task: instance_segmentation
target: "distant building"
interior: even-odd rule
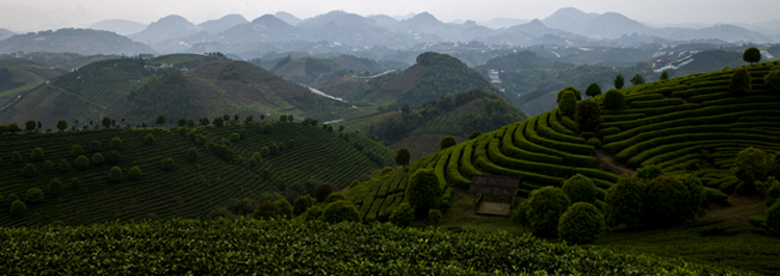
[[[488,75],[490,79],[491,84],[492,84],[499,89],[500,92],[505,92],[505,90],[502,85],[502,82],[499,76],[499,71],[498,71],[494,69],[490,69]]]

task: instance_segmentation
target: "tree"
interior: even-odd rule
[[[702,183],[699,178],[690,174],[688,174],[677,178],[687,191],[687,199],[688,201],[685,208],[681,211],[683,220],[688,219],[694,219],[698,216],[705,214],[705,209],[701,207],[706,200]]]
[[[15,163],[21,163],[22,158],[21,154],[17,151],[14,151],[12,154],[12,162]]]
[[[187,157],[189,161],[194,162],[198,160],[199,154],[198,150],[195,148],[190,148],[187,153]]]
[[[395,156],[395,160],[396,164],[403,166],[407,166],[409,163],[411,158],[409,149],[405,147],[401,147],[403,148],[398,149]]]
[[[195,123],[193,119],[191,118],[189,119],[188,119],[186,123],[187,127],[191,127],[190,128],[195,126]]]
[[[75,163],[76,168],[82,170],[86,170],[88,167],[89,169],[90,162],[89,160],[86,156],[82,155],[81,155],[76,158]]]
[[[263,127],[263,133],[266,134],[271,134],[273,132],[274,128],[273,124],[269,123],[266,123]]]
[[[185,117],[181,117],[177,120],[177,124],[179,127],[183,127],[187,125],[187,119]]]
[[[101,146],[101,143],[97,140],[93,140],[89,143],[89,147],[90,151],[99,151]]]
[[[734,95],[743,95],[751,92],[752,88],[752,82],[750,73],[744,68],[740,68],[735,70],[730,80],[729,88],[729,92]]]
[[[60,131],[63,131],[68,128],[68,122],[65,120],[59,120],[56,126]]]
[[[143,141],[145,145],[151,145],[155,143],[155,138],[153,134],[152,133],[148,133],[145,137]]]
[[[314,198],[319,202],[324,202],[325,198],[330,195],[333,191],[333,187],[332,184],[325,182],[327,183],[321,183],[316,186],[313,193]]]
[[[751,147],[739,152],[734,160],[734,164],[731,168],[731,172],[739,179],[743,181],[742,187],[738,189],[741,193],[749,193],[755,191],[755,182],[765,180],[778,170],[778,163],[772,158],[774,157],[761,149]]]
[[[633,85],[644,84],[645,82],[645,81],[644,77],[637,73],[635,76],[630,79],[630,81],[632,84]]]
[[[293,212],[294,216],[298,216],[303,213],[307,211],[310,207],[314,205],[314,199],[309,195],[302,195],[304,196],[300,196],[294,200],[294,202],[293,207],[294,205]]]
[[[442,212],[436,209],[430,209],[428,212],[428,218],[431,224],[434,225],[438,225],[442,217]]]
[[[606,223],[611,226],[617,226],[624,223],[630,227],[638,225],[644,218],[644,212],[643,205],[645,194],[645,186],[642,180],[635,176],[621,175],[616,184],[609,188],[606,193],[605,200],[607,206]]]
[[[596,82],[589,84],[589,85],[586,89],[586,90],[585,94],[590,97],[594,97],[599,95],[602,94],[602,91],[600,87]]]
[[[395,225],[400,227],[404,227],[409,226],[414,219],[415,214],[414,210],[411,205],[407,202],[403,202],[397,207],[393,210],[389,218],[390,222]]]
[[[31,132],[36,129],[37,124],[36,123],[35,121],[31,120],[30,120],[25,123],[25,129],[27,132]]]
[[[141,177],[141,171],[139,167],[137,166],[133,166],[129,171],[129,177],[132,179],[137,179]]]
[[[106,157],[106,159],[109,163],[113,164],[117,164],[121,159],[121,155],[118,151],[114,150],[110,150],[112,151],[109,151]]]
[[[669,74],[665,69],[660,75],[659,80],[667,80],[669,78]]]
[[[8,126],[6,125],[0,125],[0,135],[1,135],[8,131]]]
[[[562,190],[569,198],[572,203],[581,202],[586,202],[592,204],[596,204],[596,199],[597,193],[595,184],[587,177],[580,174],[575,175],[563,182]]]
[[[614,84],[615,89],[622,89],[624,85],[624,80],[623,76],[619,74],[620,75],[617,75],[613,82]]]
[[[37,173],[35,165],[31,163],[27,163],[23,169],[23,175],[29,177],[33,177],[37,175]]]
[[[577,123],[580,125],[580,129],[584,131],[595,131],[598,126],[602,121],[600,116],[601,112],[599,105],[594,101],[590,100],[588,101],[582,101],[577,104],[576,119]]]
[[[164,171],[168,171],[172,169],[174,165],[174,162],[172,158],[165,158],[161,160],[161,169]]]
[[[655,165],[649,165],[641,167],[637,171],[637,177],[644,180],[649,180],[657,178],[659,176],[663,175],[663,171],[662,170],[659,166]]]
[[[109,128],[111,126],[112,122],[112,120],[108,117],[104,117],[102,120],[102,124],[105,128]]]
[[[251,124],[253,122],[254,118],[254,116],[250,114],[249,116],[245,117],[244,124]]]
[[[440,150],[443,150],[456,145],[457,143],[454,137],[452,136],[444,136],[440,141]]]
[[[663,175],[646,182],[646,197],[643,205],[644,209],[644,213],[649,223],[659,225],[670,225],[679,223],[688,218],[688,210],[690,210],[688,194],[687,188],[678,180],[674,176]]]
[[[336,201],[345,200],[349,200],[346,195],[340,192],[332,192],[331,194],[327,196],[323,202],[324,204],[328,204]]]
[[[760,51],[758,48],[754,47],[750,47],[743,52],[743,59],[744,61],[749,63],[752,65],[760,61],[762,56]]]
[[[231,119],[230,115],[228,114],[224,114],[222,117],[223,121],[226,123],[230,121]]]
[[[622,93],[620,91],[613,89],[609,89],[605,94],[604,100],[603,102],[605,106],[606,109],[614,110],[623,108],[625,105],[624,97]]]
[[[233,142],[237,142],[241,140],[241,138],[240,134],[236,133],[232,133],[230,136],[230,141]]]
[[[15,200],[9,205],[11,205],[10,210],[10,214],[13,216],[23,216],[26,214],[27,208],[25,204],[19,200]]]
[[[282,217],[283,218],[291,219],[293,216],[293,208],[290,204],[286,199],[282,198],[274,202],[278,208],[279,209],[279,213]]]
[[[8,131],[12,133],[15,133],[21,131],[21,129],[18,125],[17,123],[12,123],[8,125]]]
[[[601,235],[604,230],[604,217],[598,209],[593,204],[585,202],[576,202],[562,214],[557,228],[560,239],[570,244],[588,244],[593,242]]]
[[[31,159],[34,161],[39,161],[43,160],[44,156],[44,151],[39,146],[31,151]]]
[[[271,156],[272,155],[274,155],[280,151],[280,147],[276,143],[272,143],[269,147]]]
[[[557,237],[557,230],[560,217],[570,205],[570,201],[562,189],[552,186],[549,186],[532,191],[528,200],[529,209],[528,214],[529,221],[534,230],[534,235],[541,237]]]
[[[772,70],[767,74],[766,74],[764,79],[768,89],[771,91],[776,92],[780,92],[780,67],[776,67]]]
[[[320,220],[330,223],[337,223],[345,221],[349,221],[352,222],[356,221],[360,221],[360,215],[356,207],[352,203],[351,201],[335,201],[337,202],[330,203],[326,205],[320,218]]]
[[[201,118],[199,122],[203,126],[209,125],[210,123],[209,119],[204,117],[205,118]]]
[[[558,102],[558,107],[561,112],[563,116],[574,117],[577,106],[577,101],[575,95],[572,91],[564,91],[563,94]]]
[[[261,220],[262,219],[278,219],[279,209],[275,203],[271,201],[265,201],[260,203],[257,208],[253,211],[252,216],[255,219]]]
[[[84,154],[84,150],[79,144],[73,146],[71,153],[72,156],[76,157]]]
[[[440,198],[442,193],[438,179],[432,169],[423,169],[417,171],[411,176],[407,192],[409,193],[409,202],[418,214],[426,214],[428,210],[435,207],[438,200]]]
[[[48,192],[53,196],[57,196],[61,194],[62,194],[63,188],[62,182],[57,178],[54,178],[50,180],[48,187]]]
[[[578,101],[582,100],[582,95],[581,91],[577,89],[572,86],[568,86],[558,92],[556,100],[556,103],[560,103],[561,100],[566,92],[571,92],[575,97],[577,102]]]
[[[269,148],[267,147],[262,147],[260,151],[262,157],[266,157],[270,156],[270,152],[271,153]]]
[[[285,114],[281,114],[279,118],[279,121],[282,122],[286,122],[287,120],[287,115]]]
[[[104,162],[105,164],[105,159],[101,153],[99,152],[98,152],[94,154],[91,160],[93,164],[98,165],[102,165]]]
[[[294,116],[291,114],[287,116],[288,123],[289,122],[293,122],[294,120]]]
[[[74,177],[70,180],[69,188],[75,189],[80,187],[81,183],[78,178]]]
[[[159,125],[161,125],[165,123],[166,121],[166,117],[163,115],[159,115],[156,120],[156,124]]]
[[[68,162],[65,159],[61,159],[60,163],[58,168],[60,172],[66,172],[70,170],[70,166]]]
[[[32,188],[27,191],[25,199],[25,202],[33,204],[42,202],[44,199],[44,195],[42,190],[38,188]]]

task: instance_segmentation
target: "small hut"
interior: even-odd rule
[[[471,180],[469,192],[473,194],[480,194],[478,198],[475,200],[476,214],[486,215],[509,216],[516,197],[520,182],[520,178],[516,177],[492,175],[474,175]],[[497,196],[504,198],[508,198],[509,203],[503,202],[488,202],[483,199],[485,195]]]

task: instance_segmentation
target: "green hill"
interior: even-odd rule
[[[166,128],[93,130],[13,135],[7,134],[0,136],[0,194],[6,199],[15,194],[24,201],[28,190],[35,188],[43,189],[45,199],[39,203],[27,202],[27,214],[21,217],[12,216],[7,210],[0,213],[0,226],[25,226],[44,225],[59,220],[68,225],[85,225],[93,223],[118,220],[122,222],[133,220],[181,217],[189,218],[204,217],[217,207],[224,206],[233,198],[248,198],[256,200],[261,193],[277,192],[290,200],[313,189],[311,183],[330,182],[339,190],[358,178],[367,178],[367,174],[390,162],[393,151],[360,134],[343,135],[329,132],[318,126],[304,126],[299,123],[277,123],[255,123],[173,129]],[[78,169],[71,151],[74,145],[80,145],[90,160],[97,153],[104,155],[105,164],[90,163],[87,169]],[[279,153],[266,156],[255,166],[251,155],[273,145],[280,147]],[[110,161],[111,140],[116,137],[121,138],[120,160],[114,164]],[[66,187],[60,196],[48,188],[50,180],[57,178]],[[120,182],[112,182],[108,175],[113,165],[119,167],[123,174]],[[160,168],[163,158],[173,158],[174,168],[168,171]],[[32,160],[31,151],[35,148],[42,148],[45,156],[40,160]],[[138,166],[142,173],[138,179],[132,179],[129,174],[132,166]],[[194,148],[200,153],[196,161],[188,161],[188,150]],[[26,176],[23,169],[28,163],[35,167],[35,174]],[[246,137],[237,141],[230,140],[233,133],[238,137],[246,129]],[[80,186],[70,186],[71,178],[79,178]],[[17,151],[22,155],[18,163],[12,156]],[[94,151],[90,146],[91,140],[100,143]],[[151,134],[155,141],[149,145],[145,140]],[[61,162],[66,162],[68,168],[61,170]],[[268,170],[269,176],[264,176],[264,170]],[[234,156],[225,156],[228,151]]]
[[[12,104],[15,100],[21,100],[21,96],[26,96],[25,92],[43,84],[43,83],[52,78],[64,74],[60,70],[48,68],[34,63],[19,59],[0,59],[0,108],[7,109],[6,105]]]
[[[67,28],[54,31],[49,30],[17,35],[11,37],[0,42],[0,52],[35,52],[39,51],[65,53],[74,53],[84,55],[113,54],[118,55],[122,54],[133,55],[155,52],[152,48],[142,43],[134,42],[128,38],[109,31],[103,31],[88,29],[79,29]]]

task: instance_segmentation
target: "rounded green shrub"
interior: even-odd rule
[[[75,177],[70,180],[70,188],[75,189],[79,188],[81,185],[81,183],[79,179]]]
[[[187,157],[189,161],[194,162],[198,160],[199,154],[198,150],[195,148],[190,148],[187,153]]]
[[[172,158],[165,158],[161,160],[161,168],[163,171],[167,171],[172,169],[174,165],[174,162]]]
[[[269,147],[270,151],[270,154],[273,155],[277,154],[280,150],[280,148],[276,143],[272,143]]]
[[[44,195],[42,190],[38,188],[32,188],[27,191],[25,199],[25,202],[33,204],[42,202],[44,199]]]
[[[361,219],[357,209],[350,201],[336,201],[326,205],[320,218],[320,220],[330,223],[337,223],[345,221],[351,221],[349,222],[359,221]]]
[[[446,136],[442,138],[440,142],[440,150],[444,150],[445,149],[456,145],[457,143],[454,137],[452,136]]]
[[[428,212],[428,218],[431,224],[434,225],[438,225],[440,222],[442,218],[442,212],[436,209],[430,209]]]
[[[129,177],[132,179],[137,179],[141,177],[141,170],[138,166],[134,166],[130,168],[129,173]]]
[[[327,204],[338,201],[344,201],[348,200],[347,196],[344,194],[340,192],[333,192],[327,196],[323,202],[325,204]]]
[[[767,229],[769,233],[776,236],[780,236],[780,201],[773,204],[766,212],[766,223]]]
[[[63,193],[63,186],[61,182],[58,178],[54,178],[50,180],[48,187],[48,192],[53,196],[57,196]]]
[[[560,103],[565,93],[570,92],[576,97],[575,101],[579,101],[582,100],[582,95],[581,91],[572,86],[568,86],[563,89],[557,93],[556,103]]]
[[[281,218],[285,218],[289,219],[293,217],[293,208],[289,202],[285,199],[279,199],[273,203],[277,206],[279,210],[279,214]]]
[[[659,77],[659,80],[667,80],[669,77],[669,73],[665,70],[663,71],[662,72]]]
[[[35,165],[31,163],[27,163],[23,169],[23,175],[27,177],[33,177],[37,175],[37,171]]]
[[[274,125],[271,123],[267,123],[263,126],[262,130],[264,134],[269,134],[273,133],[274,129]]]
[[[205,146],[207,141],[206,137],[202,135],[201,135],[196,139],[196,143],[200,146]]]
[[[438,179],[432,169],[423,169],[417,171],[411,176],[407,192],[409,193],[409,202],[418,214],[425,214],[430,208],[434,208],[438,199],[442,193]]]
[[[260,151],[262,157],[266,157],[270,156],[270,149],[267,147],[262,147]]]
[[[410,204],[406,202],[404,202],[394,209],[389,218],[390,222],[395,225],[401,227],[405,227],[410,225],[414,219],[415,215],[414,210]]]
[[[750,147],[738,153],[730,170],[737,178],[743,181],[745,187],[741,188],[741,192],[746,193],[753,191],[755,182],[765,180],[777,169],[778,165],[774,160],[774,157],[761,149]]]
[[[230,136],[231,143],[232,142],[237,142],[241,140],[240,135],[237,133],[232,133]]]
[[[93,164],[97,165],[101,165],[106,162],[102,154],[98,152],[94,154],[91,160]]]
[[[510,220],[514,223],[522,226],[523,228],[529,224],[528,211],[529,213],[530,207],[527,201],[523,201],[513,208],[510,214]]]
[[[123,142],[122,141],[119,137],[115,137],[111,139],[110,144],[110,148],[114,150],[120,150],[122,146]]]
[[[61,159],[60,163],[58,168],[60,172],[66,172],[70,170],[70,165],[65,159]]]
[[[34,149],[31,152],[31,160],[36,161],[36,162],[39,161],[43,160],[44,156],[44,152],[42,148],[39,147]]]
[[[278,219],[279,213],[280,211],[278,207],[274,202],[270,201],[265,201],[260,203],[257,208],[253,211],[252,216],[255,219]]]
[[[25,204],[19,200],[16,200],[11,203],[10,211],[11,215],[16,216],[23,216],[27,213],[27,208]]]
[[[775,92],[780,92],[780,67],[775,67],[775,68],[765,75],[764,80],[769,90]]]
[[[255,152],[253,153],[251,158],[255,160],[258,164],[262,159],[262,155],[259,152]]]
[[[117,151],[116,150],[112,150],[110,151],[109,151],[106,157],[107,161],[112,164],[116,164],[120,162],[121,158],[121,154]]]
[[[563,116],[574,117],[577,107],[577,101],[574,92],[570,91],[564,91],[558,102],[558,108]]]
[[[731,78],[729,86],[729,92],[733,95],[743,95],[751,92],[752,88],[752,82],[750,73],[744,68],[740,68],[735,71]]]
[[[89,147],[90,151],[94,151],[92,152],[98,151],[100,150],[101,144],[98,140],[93,140],[89,143]]]
[[[657,225],[671,225],[679,223],[690,217],[688,213],[691,208],[688,205],[690,201],[687,189],[679,180],[672,176],[663,175],[648,181],[646,184],[647,189],[646,196],[643,206],[645,215],[649,223]]]
[[[624,95],[620,91],[613,89],[609,89],[605,94],[604,98],[603,103],[606,109],[614,110],[623,108],[625,105]]]
[[[591,204],[595,204],[596,200],[597,193],[595,184],[587,177],[580,174],[575,175],[563,182],[562,189],[569,198],[571,203],[582,202],[586,202]]]
[[[637,172],[637,177],[638,177],[645,180],[650,180],[658,177],[659,176],[663,175],[663,171],[662,170],[659,166],[655,165],[647,165],[649,166],[644,166],[638,169]]]
[[[602,94],[602,91],[600,87],[596,82],[589,84],[586,90],[585,94],[590,97],[594,97]]]
[[[246,139],[246,138],[248,135],[248,133],[246,129],[243,128],[239,130],[239,135],[241,140]]]
[[[304,196],[300,196],[294,200],[293,207],[293,214],[294,216],[298,216],[307,211],[310,207],[314,205],[314,199],[309,195],[302,195]]]
[[[396,164],[403,166],[407,166],[409,164],[411,157],[409,149],[405,147],[402,147],[396,151],[395,160]]]
[[[596,148],[601,148],[602,146],[602,142],[596,137],[591,137],[593,138],[589,138],[586,142],[586,144],[593,146]]]
[[[72,149],[71,154],[73,157],[77,157],[83,155],[84,153],[84,149],[79,145],[74,145]]]
[[[114,166],[116,167],[112,167],[109,172],[109,177],[110,181],[115,182],[119,182],[123,179],[123,175],[122,170],[118,167]]]
[[[152,145],[154,144],[156,139],[152,133],[148,133],[145,137],[143,141],[145,145]],[[200,144],[200,142],[197,143]],[[205,139],[204,140],[205,142]]]
[[[639,224],[644,218],[644,212],[643,203],[645,200],[645,187],[642,179],[635,176],[621,175],[616,184],[609,188],[606,192],[605,201],[607,205],[606,219],[607,225],[614,226],[621,224],[626,224],[631,227]]]
[[[617,75],[613,82],[615,89],[622,89],[625,83],[624,77],[623,76],[619,74],[620,75]]]
[[[552,186],[549,186],[532,191],[528,200],[529,209],[528,216],[530,224],[533,228],[534,235],[541,237],[548,237],[550,238],[557,237],[557,230],[560,217],[570,205],[570,201],[562,189]]]
[[[10,206],[13,202],[20,199],[15,193],[11,193],[6,199],[5,197],[5,205],[6,205]]]
[[[90,161],[89,160],[86,156],[82,155],[81,155],[77,157],[75,161],[75,165],[77,169],[84,170],[88,169],[90,165]]]
[[[579,125],[581,130],[586,131],[594,131],[599,125],[602,121],[600,116],[601,110],[599,106],[596,102],[592,100],[584,101],[578,103],[576,107],[576,120]]]
[[[319,202],[324,202],[327,197],[333,192],[333,188],[332,184],[328,183],[319,183],[315,188],[313,194],[314,198]]]
[[[43,167],[43,171],[46,172],[51,172],[53,170],[53,166],[54,166],[52,161],[50,160],[46,160],[44,163]]]
[[[14,151],[12,154],[12,162],[15,163],[21,163],[22,158],[21,154],[17,151]]]
[[[558,228],[559,238],[564,241],[570,244],[588,244],[594,242],[604,232],[604,217],[597,207],[590,203],[584,202],[576,202],[564,212],[559,221]]]
[[[758,48],[754,47],[750,47],[743,52],[743,59],[745,62],[749,62],[751,65],[755,63],[759,62],[762,56],[760,51]]]

